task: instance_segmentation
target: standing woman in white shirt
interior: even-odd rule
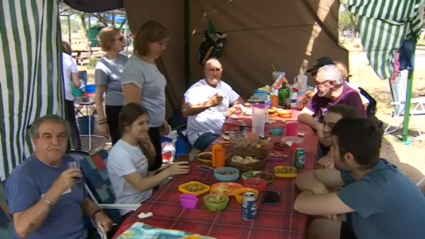
[[[124,36],[121,34],[120,30],[114,27],[104,27],[98,35],[100,41],[100,45],[105,54],[96,64],[95,77],[96,88],[95,103],[98,116],[98,127],[101,134],[107,138],[111,138],[112,144],[113,145],[119,140],[120,136],[118,129],[118,117],[124,105],[124,101],[121,80],[122,73],[128,57],[119,53],[124,50],[125,46]],[[103,105],[104,99],[104,93],[105,95],[105,106]]]
[[[136,35],[134,41],[134,53],[129,59],[124,69],[122,80],[125,104],[133,102],[141,104],[147,109],[150,121],[149,137],[155,149],[155,160],[149,170],[153,171],[161,167],[162,163],[162,155],[161,136],[169,134],[169,125],[165,119],[166,109],[165,90],[166,84],[166,80],[164,76],[158,69],[154,62],[161,54],[165,50],[169,36],[169,31],[159,23],[154,21],[148,21],[141,26]]]
[[[71,140],[72,148],[79,150],[81,149],[81,144],[79,130],[76,121],[74,103],[74,97],[72,91],[71,84],[73,84],[75,88],[79,88],[81,84],[78,73],[78,68],[75,59],[71,56],[72,52],[71,46],[68,42],[62,41],[62,65],[63,75],[65,94],[65,119],[69,122],[71,130]]]
[[[176,162],[170,166],[165,166],[162,171],[154,172],[148,172],[148,169],[153,160],[144,149],[141,142],[150,143],[148,134],[149,126],[149,122],[148,111],[138,103],[129,103],[123,107],[119,116],[119,128],[122,135],[121,139],[112,147],[108,157],[107,164],[108,174],[111,182],[112,188],[116,198],[115,203],[120,204],[137,204],[142,203],[149,199],[152,194],[152,188],[157,186],[169,177],[180,174],[187,174],[189,170],[188,162]],[[132,211],[126,210],[119,210],[124,219]]]

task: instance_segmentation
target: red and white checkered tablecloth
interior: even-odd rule
[[[276,191],[281,193],[281,198],[279,206],[270,206],[262,204],[262,194],[259,198],[257,218],[251,222],[242,220],[241,215],[241,205],[232,198],[227,209],[221,212],[211,212],[206,209],[203,203],[203,195],[199,196],[198,207],[193,210],[188,210],[184,209],[180,206],[178,186],[190,181],[198,181],[208,185],[211,185],[217,182],[212,172],[201,171],[196,167],[202,163],[195,161],[191,163],[191,172],[188,174],[174,177],[170,182],[153,194],[153,196],[125,220],[116,234],[114,238],[116,238],[136,222],[141,220],[137,217],[140,212],[151,212],[155,215],[150,218],[143,220],[144,223],[156,227],[186,231],[221,239],[235,239],[239,238],[244,239],[304,239],[307,222],[307,216],[300,214],[293,209],[293,204],[295,199],[299,192],[294,183],[294,179],[281,179],[277,178],[272,184],[268,185],[266,190]],[[310,170],[314,168],[318,148],[318,142],[317,138],[310,128],[300,123],[299,128],[306,131],[304,142],[298,145],[306,150],[306,166],[305,170]],[[279,165],[290,166],[294,166],[294,150],[287,151],[288,159],[282,162],[268,162],[266,170],[273,173],[273,167]],[[242,179],[238,182],[243,184]]]

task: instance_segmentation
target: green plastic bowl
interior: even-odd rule
[[[229,201],[229,197],[225,195],[210,194],[203,196],[204,203],[207,209],[214,212],[221,211],[225,210],[227,208]],[[210,202],[207,200],[214,197],[220,197],[224,198],[224,201],[220,203],[216,203]]]

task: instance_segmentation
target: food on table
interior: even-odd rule
[[[217,172],[218,174],[223,175],[230,176],[231,175],[235,175],[238,173],[229,171],[227,172]]]
[[[224,132],[223,136],[222,136],[224,140],[228,140],[226,141],[230,140],[230,136],[229,138],[230,133],[233,133],[231,131],[227,131],[225,132]]]
[[[259,142],[260,145],[263,146],[268,144],[270,140],[270,138],[266,136],[261,136]]]
[[[279,117],[284,118],[291,118],[292,116],[292,112],[291,110],[281,109],[277,109],[277,114],[278,112]]]
[[[251,133],[237,132],[233,132],[229,134],[229,138],[231,142],[234,147],[256,147],[258,143],[259,139],[259,136],[255,134]]]
[[[207,200],[208,202],[213,203],[221,203],[225,202],[226,199],[224,199],[226,198],[220,195],[214,195],[216,196],[209,197]]]
[[[211,193],[213,194],[217,194],[230,196],[234,196],[234,191],[239,188],[240,188],[244,187],[240,184],[236,183],[218,183],[211,186]]]
[[[210,186],[207,185],[197,181],[191,181],[178,186],[180,192],[186,194],[201,195],[209,191],[210,190]]]
[[[287,157],[287,155],[283,153],[274,152],[269,154],[269,158],[282,158]]]
[[[252,157],[253,156],[248,156],[244,158],[240,156],[233,156],[232,158],[232,162],[244,164],[247,164],[259,162],[260,160],[257,159]]]
[[[264,171],[249,171],[242,174],[242,178],[245,180],[253,178],[261,178],[267,181],[268,184],[272,183],[275,179],[275,178],[274,174]]]
[[[290,148],[290,145],[286,143],[279,142],[275,142],[274,144],[274,148],[279,149],[286,149]],[[292,142],[291,143],[292,145]]]
[[[198,192],[203,190],[207,188],[200,184],[191,184],[189,185],[183,187],[183,188],[188,191],[191,192]]]
[[[273,180],[274,179],[273,175],[272,175],[269,173],[263,172],[261,172],[259,173],[255,175],[254,174],[254,178],[261,178],[266,180],[267,181]]]
[[[289,174],[294,175],[292,174],[297,174],[297,169],[294,167],[275,167],[275,173],[278,174]]]
[[[275,107],[271,107],[273,108],[270,108],[268,112],[269,114],[273,114],[277,112],[277,108]]]
[[[260,88],[258,88],[258,90],[266,92],[270,92],[270,88],[271,89],[269,85],[266,85]]]
[[[198,156],[198,157],[205,160],[212,160],[212,153],[203,153]]]

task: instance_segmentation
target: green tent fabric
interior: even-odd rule
[[[0,178],[5,179],[16,166],[33,152],[33,146],[27,128],[35,119],[48,114],[54,114],[63,115],[63,87],[60,42],[60,27],[58,6],[56,1],[48,0],[1,0],[0,5],[0,103],[2,107],[0,111],[0,160]]]
[[[388,79],[391,75],[393,71],[394,61],[396,52],[401,46],[404,39],[419,38],[422,30],[422,4],[423,0],[376,0],[372,1],[368,0],[341,0],[348,10],[356,16],[363,46],[371,64],[374,70],[381,79]]]

